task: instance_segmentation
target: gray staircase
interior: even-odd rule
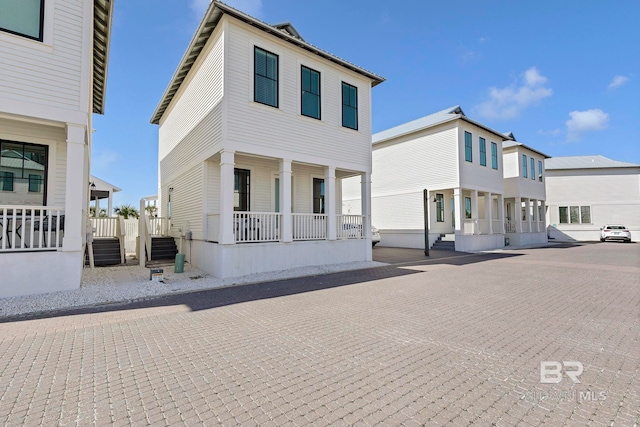
[[[118,238],[94,238],[92,246],[93,246],[94,264],[96,266],[102,266],[117,265],[121,264],[120,242]],[[87,251],[85,254],[85,265],[89,265],[89,256],[88,252],[89,248],[87,245]]]
[[[441,234],[431,248],[437,250],[442,250],[455,251],[455,234]]]
[[[151,260],[154,261],[165,260],[169,260],[174,261],[175,257],[178,252],[175,242],[175,238],[171,237],[157,236],[159,237],[151,237]]]

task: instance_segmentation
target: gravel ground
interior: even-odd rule
[[[68,308],[117,303],[122,303],[164,295],[253,283],[279,280],[297,277],[318,275],[336,272],[382,266],[387,264],[376,262],[355,262],[312,267],[306,267],[267,273],[262,273],[226,279],[220,279],[209,275],[203,271],[186,263],[184,273],[173,273],[173,265],[163,267],[164,282],[153,282],[149,280],[149,269],[138,265],[130,266],[103,267],[92,269],[86,268],[83,272],[81,287],[75,290],[7,298],[0,298],[0,318],[33,313],[54,311]]]

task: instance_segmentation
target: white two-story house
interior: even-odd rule
[[[371,260],[370,217],[369,199],[371,168],[371,88],[385,79],[318,48],[304,40],[291,24],[269,25],[217,1],[212,1],[150,121],[159,125],[159,215],[170,220],[169,233],[177,239],[187,261],[218,277],[228,277],[307,266]],[[361,181],[362,207],[359,215],[341,215],[341,180],[354,175]]]
[[[92,113],[103,113],[112,9],[112,0],[4,0],[0,4],[0,297],[48,292],[79,287],[83,268],[90,179],[89,165],[91,148]]]
[[[547,242],[547,233],[545,221],[546,203],[545,178],[545,161],[549,156],[525,144],[518,142],[513,134],[506,134],[510,139],[503,142],[503,162],[505,213],[505,235],[509,244],[516,246],[543,244]]]
[[[458,105],[375,134],[373,140],[372,205],[372,222],[380,231],[383,246],[425,248],[425,201],[423,190],[427,189],[428,230],[430,247],[442,239],[454,241],[455,250],[462,251],[493,249],[504,247],[504,205],[502,163],[502,143],[508,137],[468,118]],[[345,183],[343,202],[343,212],[359,212],[360,199],[356,192],[356,182]]]

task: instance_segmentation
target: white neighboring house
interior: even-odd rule
[[[424,248],[424,224],[423,189],[428,189],[429,231],[429,243],[431,247],[442,238],[455,241],[455,250],[468,251],[500,248],[504,246],[504,206],[502,144],[508,137],[468,118],[458,105],[373,135],[372,214],[372,223],[380,230],[382,246]],[[358,186],[352,181],[344,184],[343,211],[357,213],[360,199],[355,190]]]
[[[170,219],[169,234],[179,239],[193,239],[182,246],[187,261],[218,277],[229,277],[306,266],[371,260],[369,198],[371,166],[371,137],[370,92],[383,78],[345,61],[306,42],[291,24],[269,25],[217,1],[212,1],[150,121],[159,125],[159,208],[161,217]],[[341,179],[357,175],[362,182],[363,206],[359,215],[341,215]]]
[[[531,147],[517,141],[513,134],[506,134],[510,139],[502,143],[503,151],[503,164],[505,215],[505,235],[510,245],[516,246],[547,243],[547,234],[545,222],[545,207],[546,199],[544,165],[549,156]]]
[[[95,208],[93,217],[99,217],[102,209],[106,211],[107,216],[113,216],[113,194],[122,191],[121,189],[101,179],[91,175],[90,188],[90,202],[95,202],[91,205]],[[105,199],[107,200],[107,207],[105,208],[101,205],[101,200]]]
[[[547,160],[545,165],[547,201],[548,205],[547,216],[550,237],[558,241],[597,241],[600,237],[600,228],[607,224],[622,224],[630,229],[633,241],[640,241],[640,165],[631,163],[613,160],[600,155],[580,156],[556,157]]]
[[[37,0],[31,1],[9,0],[0,2],[0,163],[0,270],[2,274],[0,297],[4,297],[79,288],[83,268],[89,192],[92,113],[103,113],[112,9],[112,0]]]

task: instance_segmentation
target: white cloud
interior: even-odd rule
[[[570,112],[570,120],[566,121],[567,137],[569,141],[577,141],[581,139],[582,134],[586,132],[603,130],[607,128],[609,123],[609,114],[606,113],[599,109],[590,109],[592,110]]]
[[[609,89],[614,89],[619,87],[625,84],[629,81],[629,78],[625,76],[618,75],[613,78],[613,79],[608,86]]]
[[[523,110],[547,97],[551,96],[554,91],[550,88],[546,87],[547,78],[540,74],[536,67],[532,67],[525,71],[520,80],[504,88],[491,87],[489,90],[489,99],[475,107],[478,114],[486,118],[506,120],[517,117]]]

